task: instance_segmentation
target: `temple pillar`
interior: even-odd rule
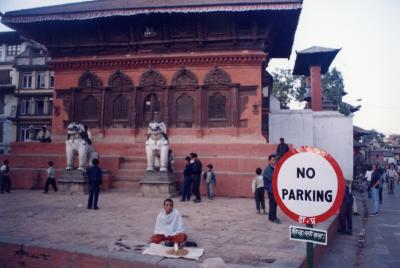
[[[310,67],[311,85],[311,107],[313,111],[321,111],[323,110],[322,105],[322,94],[321,73],[321,66],[312,66]]]

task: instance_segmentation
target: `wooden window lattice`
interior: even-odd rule
[[[83,73],[79,79],[78,83],[79,87],[84,88],[95,88],[100,87],[102,86],[102,82],[99,77],[89,71],[87,71]]]
[[[83,102],[82,104],[83,110],[83,114],[82,119],[85,120],[90,120],[97,119],[98,113],[98,102],[96,98],[92,96],[88,96]]]
[[[112,119],[117,120],[123,120],[128,118],[128,101],[125,97],[121,96],[118,96],[113,102],[113,110],[112,115],[113,115]]]
[[[176,100],[176,121],[177,127],[192,127],[193,117],[193,98],[185,94],[181,96]]]
[[[226,97],[217,93],[209,98],[209,103],[208,118],[211,119],[225,119],[226,117]]]

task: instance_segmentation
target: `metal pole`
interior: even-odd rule
[[[314,255],[314,251],[313,244],[312,242],[307,242],[306,248],[307,256],[307,268],[313,268]],[[305,225],[309,228],[313,228],[313,226],[314,225],[310,224]]]

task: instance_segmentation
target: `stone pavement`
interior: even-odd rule
[[[118,238],[134,241],[141,245],[147,242],[153,231],[156,216],[161,208],[163,198],[144,198],[128,192],[120,192],[112,191],[100,194],[99,204],[100,209],[96,211],[86,209],[87,196],[81,195],[65,195],[52,192],[46,195],[39,191],[29,191],[19,190],[11,193],[0,195],[0,236],[10,236],[28,238],[32,241],[71,244],[82,246],[95,250],[108,251],[111,244]],[[295,223],[285,216],[278,210],[278,216],[282,221],[281,225],[273,224],[266,220],[266,215],[256,215],[253,199],[216,197],[213,201],[205,200],[199,204],[179,202],[179,198],[174,198],[175,206],[181,211],[189,236],[189,240],[196,241],[200,247],[205,248],[205,254],[198,262],[190,261],[190,266],[180,264],[175,260],[168,260],[170,267],[197,267],[203,260],[213,257],[221,257],[229,267],[298,267],[305,258],[305,243],[288,240],[288,226]]]
[[[400,185],[397,185],[396,193],[388,196],[386,188],[387,184],[384,184],[385,188],[383,194],[383,203],[380,208],[380,216],[372,217],[363,217],[367,212],[371,211],[371,199],[368,198],[366,193],[357,193],[358,204],[361,216],[353,217],[353,236],[339,235],[329,246],[320,263],[319,267],[335,268],[352,267],[361,267],[372,268],[376,267],[383,268],[400,267]],[[365,241],[358,235],[365,229]],[[363,209],[362,200],[366,200],[366,211]]]

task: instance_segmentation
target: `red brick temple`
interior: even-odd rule
[[[144,145],[148,122],[152,120],[159,120],[167,123],[170,145],[176,156],[177,173],[180,178],[185,156],[191,152],[197,152],[205,167],[209,162],[214,165],[218,180],[216,194],[224,196],[251,196],[251,181],[257,167],[264,168],[267,162],[266,157],[276,149],[276,144],[267,144],[268,98],[272,85],[265,68],[271,58],[289,58],[302,6],[302,0],[213,0],[147,1],[111,0],[107,1],[94,1],[7,12],[2,18],[3,23],[47,47],[52,58],[50,68],[55,71],[55,86],[53,95],[52,144],[27,143],[13,143],[11,155],[7,156],[11,163],[13,185],[17,188],[38,188],[46,180],[44,172],[47,161],[53,160],[58,169],[65,167],[65,149],[66,127],[69,122],[80,122],[90,127],[95,148],[100,154],[101,166],[111,171],[108,186],[119,189],[137,189],[139,180],[145,169],[145,149]]]

